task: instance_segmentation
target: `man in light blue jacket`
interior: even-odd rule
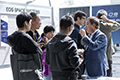
[[[83,42],[85,43],[86,47],[84,54],[84,60],[85,68],[84,75],[85,73],[88,77],[86,78],[91,79],[97,79],[97,78],[106,76],[107,71],[106,68],[106,53],[107,43],[107,39],[106,35],[99,30],[99,20],[95,17],[89,17],[88,19],[87,17],[86,27],[85,25],[86,30],[90,35],[90,37],[87,36],[85,30],[81,29],[80,32],[80,33],[83,38]]]

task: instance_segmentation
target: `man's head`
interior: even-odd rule
[[[41,21],[40,18],[36,13],[32,12],[30,14],[32,17],[31,28],[34,30],[39,29],[41,25]]]
[[[86,26],[85,27],[87,32],[91,34],[96,30],[99,29],[100,25],[99,27],[100,23],[99,25],[99,19],[98,19],[95,17],[88,17],[86,22]]]
[[[72,33],[73,29],[73,25],[74,21],[72,17],[70,16],[63,16],[60,21],[60,29],[69,33],[67,34],[70,35]]]
[[[80,25],[83,26],[87,15],[85,12],[81,11],[76,11],[74,15],[74,20],[76,24],[80,26]]]
[[[96,17],[99,19],[101,19],[102,14],[103,15],[107,16],[107,12],[104,10],[102,9],[98,11]]]
[[[23,13],[18,14],[16,18],[16,23],[18,28],[27,28],[25,29],[29,30],[31,26],[31,22],[30,22],[32,18],[32,17],[25,12],[21,12]]]

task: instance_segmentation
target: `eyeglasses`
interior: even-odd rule
[[[85,20],[87,19],[85,18],[80,18]]]

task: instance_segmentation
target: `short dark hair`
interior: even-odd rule
[[[30,15],[31,15],[33,20],[36,20],[37,16],[38,15],[34,12],[31,12]]]
[[[48,25],[44,27],[43,32],[46,33],[53,31],[55,31],[55,28],[54,30],[53,26]]]
[[[19,28],[23,28],[24,27],[24,23],[26,20],[29,24],[29,22],[32,17],[28,14],[25,12],[21,12],[23,13],[18,14],[16,18],[16,23],[18,27]]]
[[[60,21],[60,28],[64,30],[66,30],[69,26],[73,25],[74,21],[72,17],[68,15],[66,15],[62,17]]]
[[[90,22],[92,26],[93,23],[96,24],[95,28],[98,29],[99,29],[100,26],[99,19],[98,19],[95,17],[89,17],[88,19]]]
[[[75,12],[74,17],[74,21],[77,21],[77,17],[79,17],[81,20],[82,16],[86,16],[88,15],[84,12],[79,10]]]

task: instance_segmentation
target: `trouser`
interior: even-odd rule
[[[53,80],[52,77],[53,76],[43,76],[43,79],[46,80]]]
[[[107,71],[107,75],[108,77],[112,77],[112,58],[108,60],[108,65],[109,69]]]
[[[77,76],[73,75],[74,76],[62,76],[58,75],[60,76],[52,76],[53,80],[77,80]]]

